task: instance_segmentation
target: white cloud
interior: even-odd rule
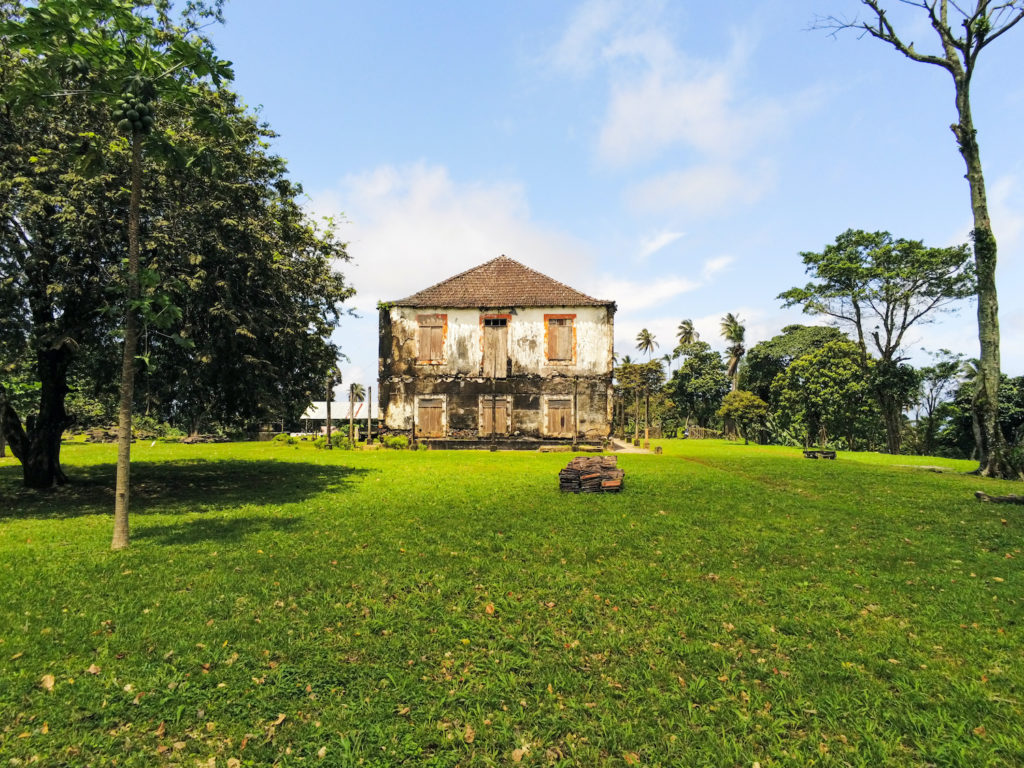
[[[709,281],[718,273],[729,267],[734,261],[733,256],[722,256],[709,259],[705,262],[702,272],[703,281]]]
[[[596,55],[602,36],[611,28],[621,13],[621,3],[614,0],[592,0],[582,4],[576,9],[564,34],[552,53],[552,60],[557,69],[577,75],[586,74],[596,63]]]
[[[685,233],[679,232],[664,231],[645,239],[641,243],[638,259],[642,261],[683,237]]]
[[[643,213],[659,213],[683,210],[692,214],[705,216],[726,213],[737,205],[749,205],[761,199],[774,185],[775,173],[771,163],[762,161],[742,168],[724,164],[697,165],[684,170],[672,171],[650,178],[627,189],[625,198],[632,208]]]
[[[550,55],[555,68],[578,75],[600,69],[607,79],[608,103],[595,141],[598,159],[611,166],[627,167],[672,155],[668,163],[677,167],[633,186],[627,196],[641,212],[683,211],[700,215],[719,212],[733,205],[754,203],[775,185],[775,175],[769,164],[750,159],[818,100],[813,91],[775,96],[746,91],[755,32],[737,32],[727,51],[719,57],[690,56],[671,31],[679,26],[670,19],[663,3],[592,0],[577,8],[562,38]]]
[[[592,294],[600,298],[614,297],[620,313],[631,313],[657,306],[684,293],[700,288],[700,283],[686,278],[663,276],[656,280],[638,281],[605,278],[597,281]]]
[[[612,164],[622,165],[649,159],[674,146],[683,146],[700,154],[721,158],[734,158],[746,155],[785,124],[792,107],[771,99],[745,97],[739,90],[746,52],[737,44],[729,58],[720,62],[692,60],[676,55],[659,54],[652,62],[668,61],[667,65],[652,65],[643,73],[616,77],[612,87],[608,109],[599,139],[599,151],[601,158]],[[668,44],[663,37],[661,48]]]
[[[343,268],[358,292],[354,304],[364,311],[371,310],[377,301],[400,298],[503,254],[570,284],[574,284],[577,267],[587,261],[586,245],[568,235],[541,227],[532,220],[523,186],[513,183],[464,183],[453,180],[445,167],[420,163],[403,167],[386,165],[367,172],[344,177],[336,188],[311,194],[311,209],[317,213],[336,213],[344,206],[348,220],[340,234],[348,241],[353,263]]]

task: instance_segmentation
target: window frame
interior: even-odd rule
[[[445,362],[445,354],[448,331],[448,316],[444,313],[431,313],[429,314],[417,314],[416,319],[417,324],[416,351],[416,365],[439,365]],[[440,357],[429,356],[429,349],[427,355],[423,355],[423,329],[428,328],[436,328],[440,326]]]
[[[577,360],[577,328],[576,321],[577,315],[573,313],[544,314],[544,351],[545,361],[548,365],[559,366],[568,366],[575,365]],[[559,323],[554,327],[563,327],[567,325],[570,329],[569,346],[569,356],[565,358],[551,358],[551,324],[552,320],[562,321],[568,319],[568,323]]]

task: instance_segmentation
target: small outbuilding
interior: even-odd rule
[[[609,436],[612,418],[613,320],[616,306],[613,301],[595,299],[503,255],[400,300],[379,305],[379,395],[386,428],[417,437],[462,444],[508,442],[527,447],[538,441],[597,442]]]

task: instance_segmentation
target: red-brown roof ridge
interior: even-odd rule
[[[503,255],[444,280],[403,299],[390,303],[396,306],[470,308],[496,308],[520,306],[542,307],[547,306],[613,306],[613,301],[596,299],[580,292],[509,257]]]

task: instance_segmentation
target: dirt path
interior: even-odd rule
[[[612,451],[618,453],[649,454],[653,454],[653,451],[634,446],[631,442],[622,441],[612,437],[610,441]]]

